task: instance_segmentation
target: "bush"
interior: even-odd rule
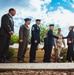
[[[14,55],[15,53],[15,49],[11,47],[9,47],[7,58],[7,59],[11,59]]]
[[[67,52],[67,48],[64,49],[63,47],[60,55],[60,56],[64,58],[61,59],[61,61],[66,62],[66,58]],[[54,56],[53,60],[56,61],[57,58],[58,60],[57,53],[57,49],[55,49],[54,52],[55,53],[51,55],[55,55]]]
[[[43,44],[44,40],[44,38],[46,35],[48,31],[48,27],[45,27],[41,25],[40,28],[40,40]]]
[[[62,48],[62,51],[60,56],[63,57],[63,61],[65,62],[66,61],[67,49],[66,47],[66,49]]]
[[[19,36],[14,34],[14,35],[11,36],[11,41],[14,43],[18,43],[19,39]]]

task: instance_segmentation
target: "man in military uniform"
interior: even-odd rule
[[[56,48],[55,53],[56,62],[60,62],[62,60],[59,60],[63,58],[59,55],[61,55],[62,47],[62,42],[64,46],[64,49],[66,47],[64,39],[55,39],[55,50]],[[58,28],[58,32],[56,36],[60,37],[64,37],[63,36],[61,33],[61,28]]]
[[[14,31],[14,25],[13,16],[15,16],[16,12],[17,11],[13,8],[11,8],[10,7],[9,12],[8,14],[4,14],[1,19],[1,23],[0,34],[0,63],[5,62],[7,63],[8,62],[7,57],[8,50],[10,41],[11,35],[13,35]]]
[[[36,60],[35,62],[36,58],[36,53],[37,47],[40,42],[40,27],[39,27],[41,20],[40,19],[36,19],[36,25],[35,23],[32,27],[32,30],[31,35],[32,33],[31,42],[30,55],[30,62],[34,62],[35,64]]]
[[[53,33],[54,25],[55,24],[50,24],[48,34],[47,32],[47,37],[46,50],[45,51],[44,58],[43,62],[52,62],[50,61],[52,49],[54,44],[54,38],[58,39],[59,37],[54,35]]]
[[[29,31],[29,29],[28,25],[30,25],[30,23],[31,19],[29,18],[25,18],[24,21],[25,19],[25,24],[24,24],[20,26],[19,35],[19,44],[18,57],[18,62],[27,62],[24,60],[24,56],[26,52],[28,44]]]

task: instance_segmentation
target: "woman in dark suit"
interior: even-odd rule
[[[72,39],[73,27],[71,25],[69,28],[69,33],[67,37],[63,37],[63,39],[67,39],[67,43],[68,47],[67,54],[66,58],[68,62],[72,62],[73,58],[74,60],[73,55],[73,47],[72,49],[73,46]],[[71,61],[71,59],[72,59],[72,60]]]

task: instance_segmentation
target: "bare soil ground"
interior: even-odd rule
[[[0,72],[0,75],[74,75],[74,70],[11,70],[13,71],[8,71]]]

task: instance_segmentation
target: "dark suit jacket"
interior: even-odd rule
[[[50,45],[54,45],[54,38],[58,39],[59,37],[54,35],[52,30],[49,30],[47,34],[47,44]]]
[[[1,24],[0,35],[2,36],[9,37],[10,36],[9,32],[13,31],[14,33],[14,23],[13,18],[8,14],[6,14],[2,16],[1,20]]]
[[[42,49],[46,50],[47,48],[47,37],[45,37],[44,40],[44,47]]]
[[[74,43],[74,33],[72,29],[70,32],[69,32],[67,37],[63,37],[63,39],[67,39],[67,45],[69,45],[73,43]],[[72,43],[68,43],[68,40],[72,41]]]
[[[37,40],[37,43],[40,43],[40,27],[36,24],[35,23],[32,27],[32,32],[31,30],[32,37],[31,38],[31,42],[35,42],[33,41]]]

